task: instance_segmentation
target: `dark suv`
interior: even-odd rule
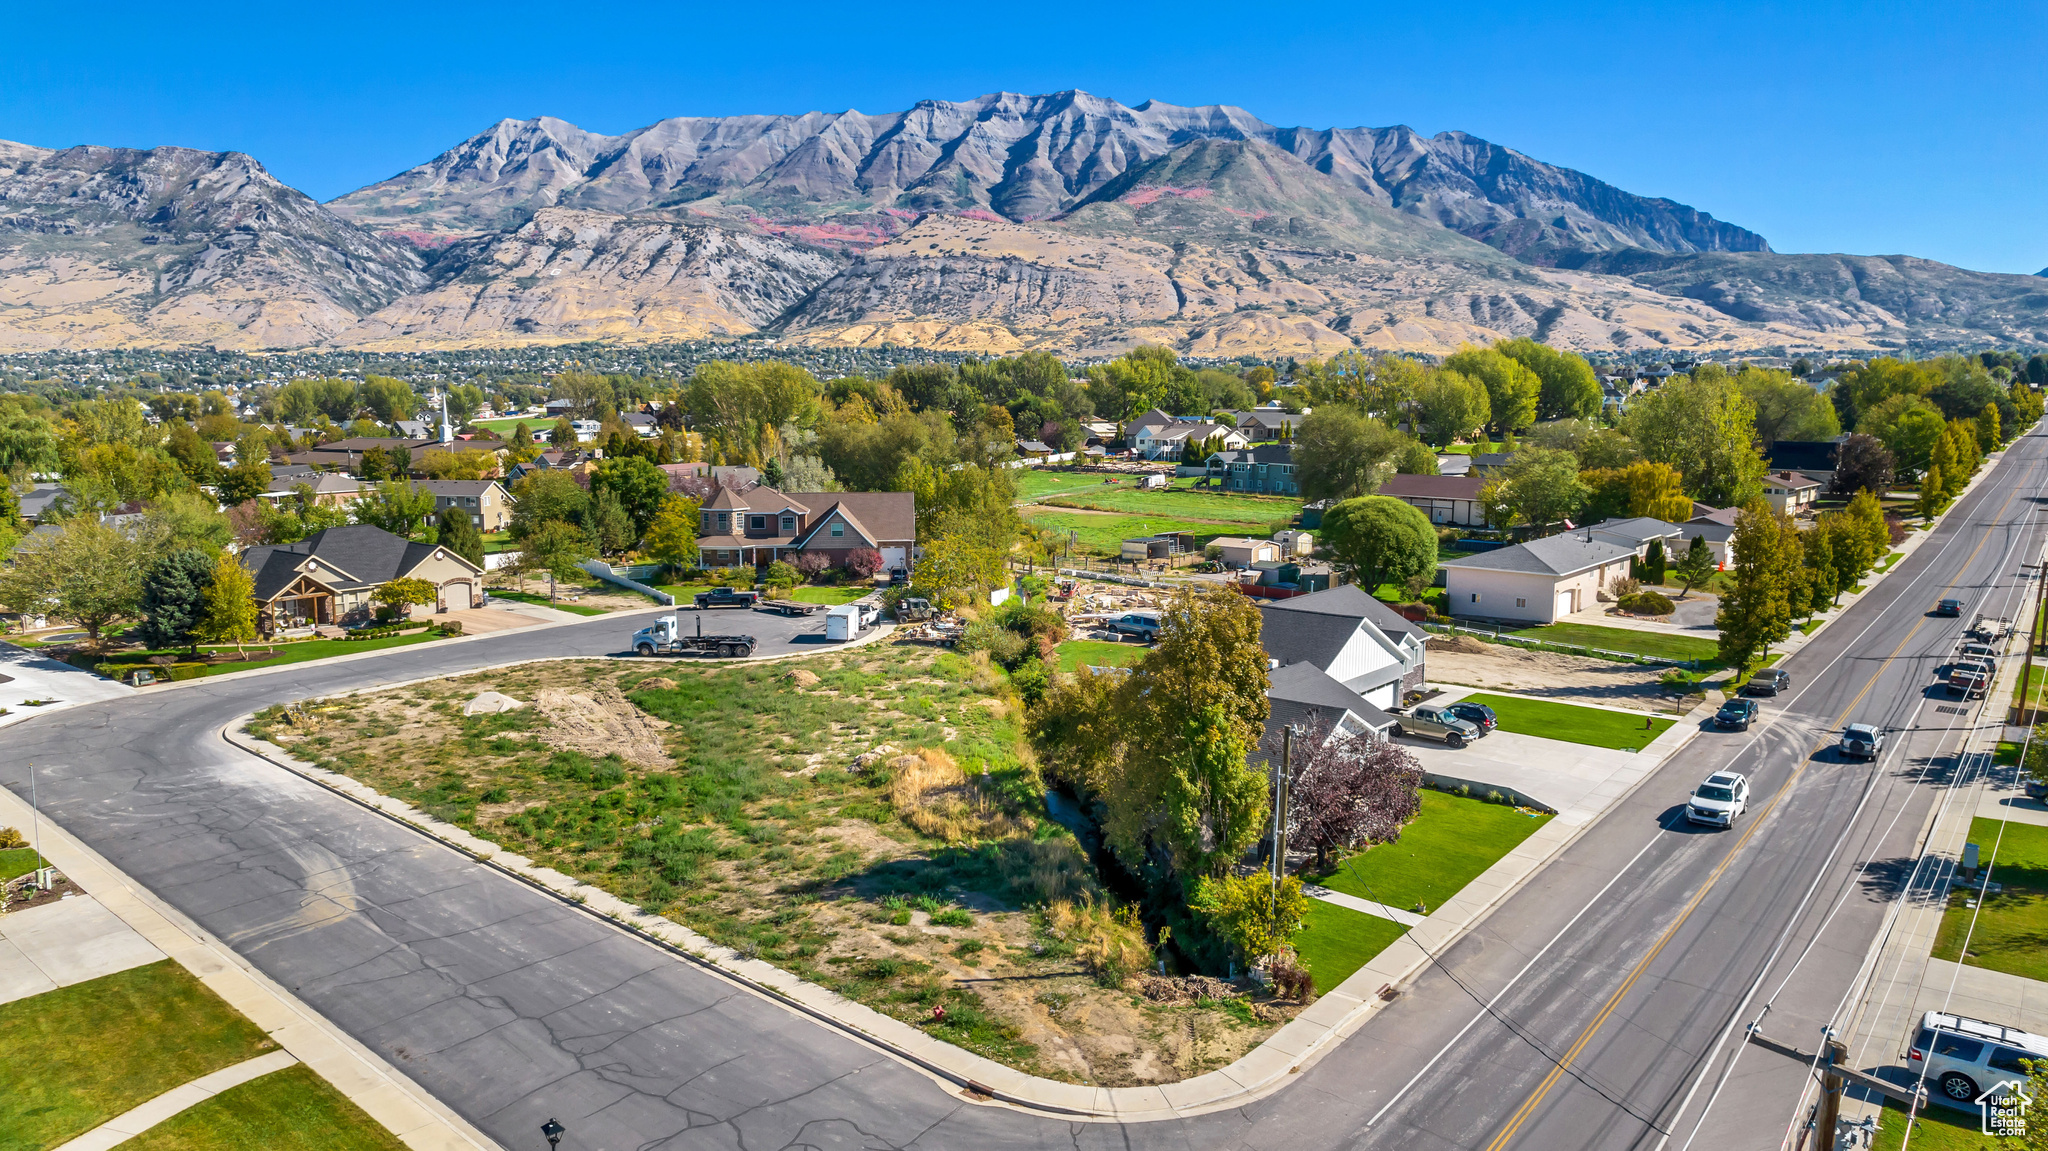
[[[1458,702],[1447,706],[1444,710],[1478,727],[1482,735],[1489,733],[1499,726],[1497,715],[1490,706],[1473,702]]]
[[[1748,730],[1758,714],[1759,706],[1754,700],[1737,697],[1726,701],[1715,715],[1714,722],[1717,728],[1732,730]]]

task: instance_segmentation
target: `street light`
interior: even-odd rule
[[[552,1148],[558,1146],[562,1136],[567,1129],[554,1118],[551,1118],[542,1125],[541,1130]]]

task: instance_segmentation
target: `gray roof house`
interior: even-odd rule
[[[253,576],[255,600],[267,621],[276,626],[295,618],[326,625],[369,616],[371,594],[378,585],[399,578],[421,578],[437,586],[443,606],[459,610],[471,607],[481,590],[482,569],[443,547],[408,540],[371,525],[344,525],[318,531],[295,543],[253,547],[241,552],[240,560]]]
[[[1446,574],[1449,606],[1452,615],[1547,624],[1596,604],[1599,590],[1613,579],[1627,575],[1636,553],[1635,547],[1596,538],[1584,528],[1566,534],[1541,538],[1509,547],[1442,562],[1439,566]]]
[[[1282,748],[1282,729],[1291,725],[1310,731],[1322,720],[1331,724],[1333,737],[1339,732],[1356,735],[1367,731],[1384,738],[1395,718],[1311,663],[1303,662],[1285,666],[1270,672],[1268,692],[1269,714],[1259,746],[1249,755],[1250,762],[1262,764],[1278,758]],[[1303,749],[1297,738],[1297,755]]]
[[[66,490],[63,484],[55,482],[41,482],[33,485],[29,490],[19,493],[19,513],[24,520],[35,521],[61,499]]]
[[[1673,542],[1682,537],[1680,526],[1650,517],[1609,518],[1582,530],[1596,540],[1628,546],[1640,557],[1645,556],[1652,540],[1663,540],[1668,558]]]
[[[1407,692],[1419,690],[1424,680],[1425,634],[1420,627],[1351,584],[1303,596],[1261,603],[1262,645],[1281,670],[1297,664],[1310,664],[1376,708],[1396,707]]]

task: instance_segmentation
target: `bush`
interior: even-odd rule
[[[827,569],[830,565],[829,559],[821,552],[801,552],[795,557],[793,566],[797,572],[807,579],[815,578]]]
[[[1276,995],[1303,1003],[1310,1002],[1314,997],[1314,981],[1308,967],[1291,950],[1277,955],[1270,961],[1268,972]]]
[[[1041,929],[1052,945],[1047,951],[1071,949],[1071,953],[1105,986],[1116,988],[1149,963],[1152,955],[1134,906],[1127,905],[1114,911],[1089,899],[1077,902],[1062,900],[1050,904],[1041,915]]]
[[[777,560],[767,567],[763,580],[768,585],[772,587],[788,588],[797,585],[803,578],[797,567],[785,561]]]
[[[439,630],[445,636],[459,636],[464,634],[464,624],[459,620],[446,620],[439,623]]]
[[[1050,682],[1050,670],[1042,658],[1026,658],[1011,673],[1011,682],[1025,703],[1034,706],[1042,700]]]
[[[26,841],[21,832],[16,828],[10,827],[0,827],[0,849],[11,849],[26,846]]]
[[[1641,581],[1633,576],[1612,578],[1607,585],[1608,592],[1617,602],[1638,594],[1641,590]]]
[[[870,578],[882,569],[882,557],[877,550],[870,548],[856,548],[848,552],[844,558],[844,566],[851,576],[862,579]]]
[[[985,620],[970,623],[956,644],[956,650],[963,654],[986,652],[991,660],[1009,670],[1017,669],[1028,655],[1036,655],[1036,646],[1028,641],[1025,636]]]
[[[1621,597],[1618,601],[1620,607],[1625,611],[1636,614],[1651,615],[1668,615],[1673,611],[1675,606],[1669,598],[1657,591],[1645,591]]]

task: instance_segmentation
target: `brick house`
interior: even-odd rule
[[[705,566],[763,565],[804,552],[825,552],[833,566],[843,566],[844,553],[870,547],[881,554],[884,570],[908,566],[914,557],[916,524],[914,494],[903,492],[849,492],[781,493],[761,484],[741,493],[722,487],[701,506],[699,548]]]

